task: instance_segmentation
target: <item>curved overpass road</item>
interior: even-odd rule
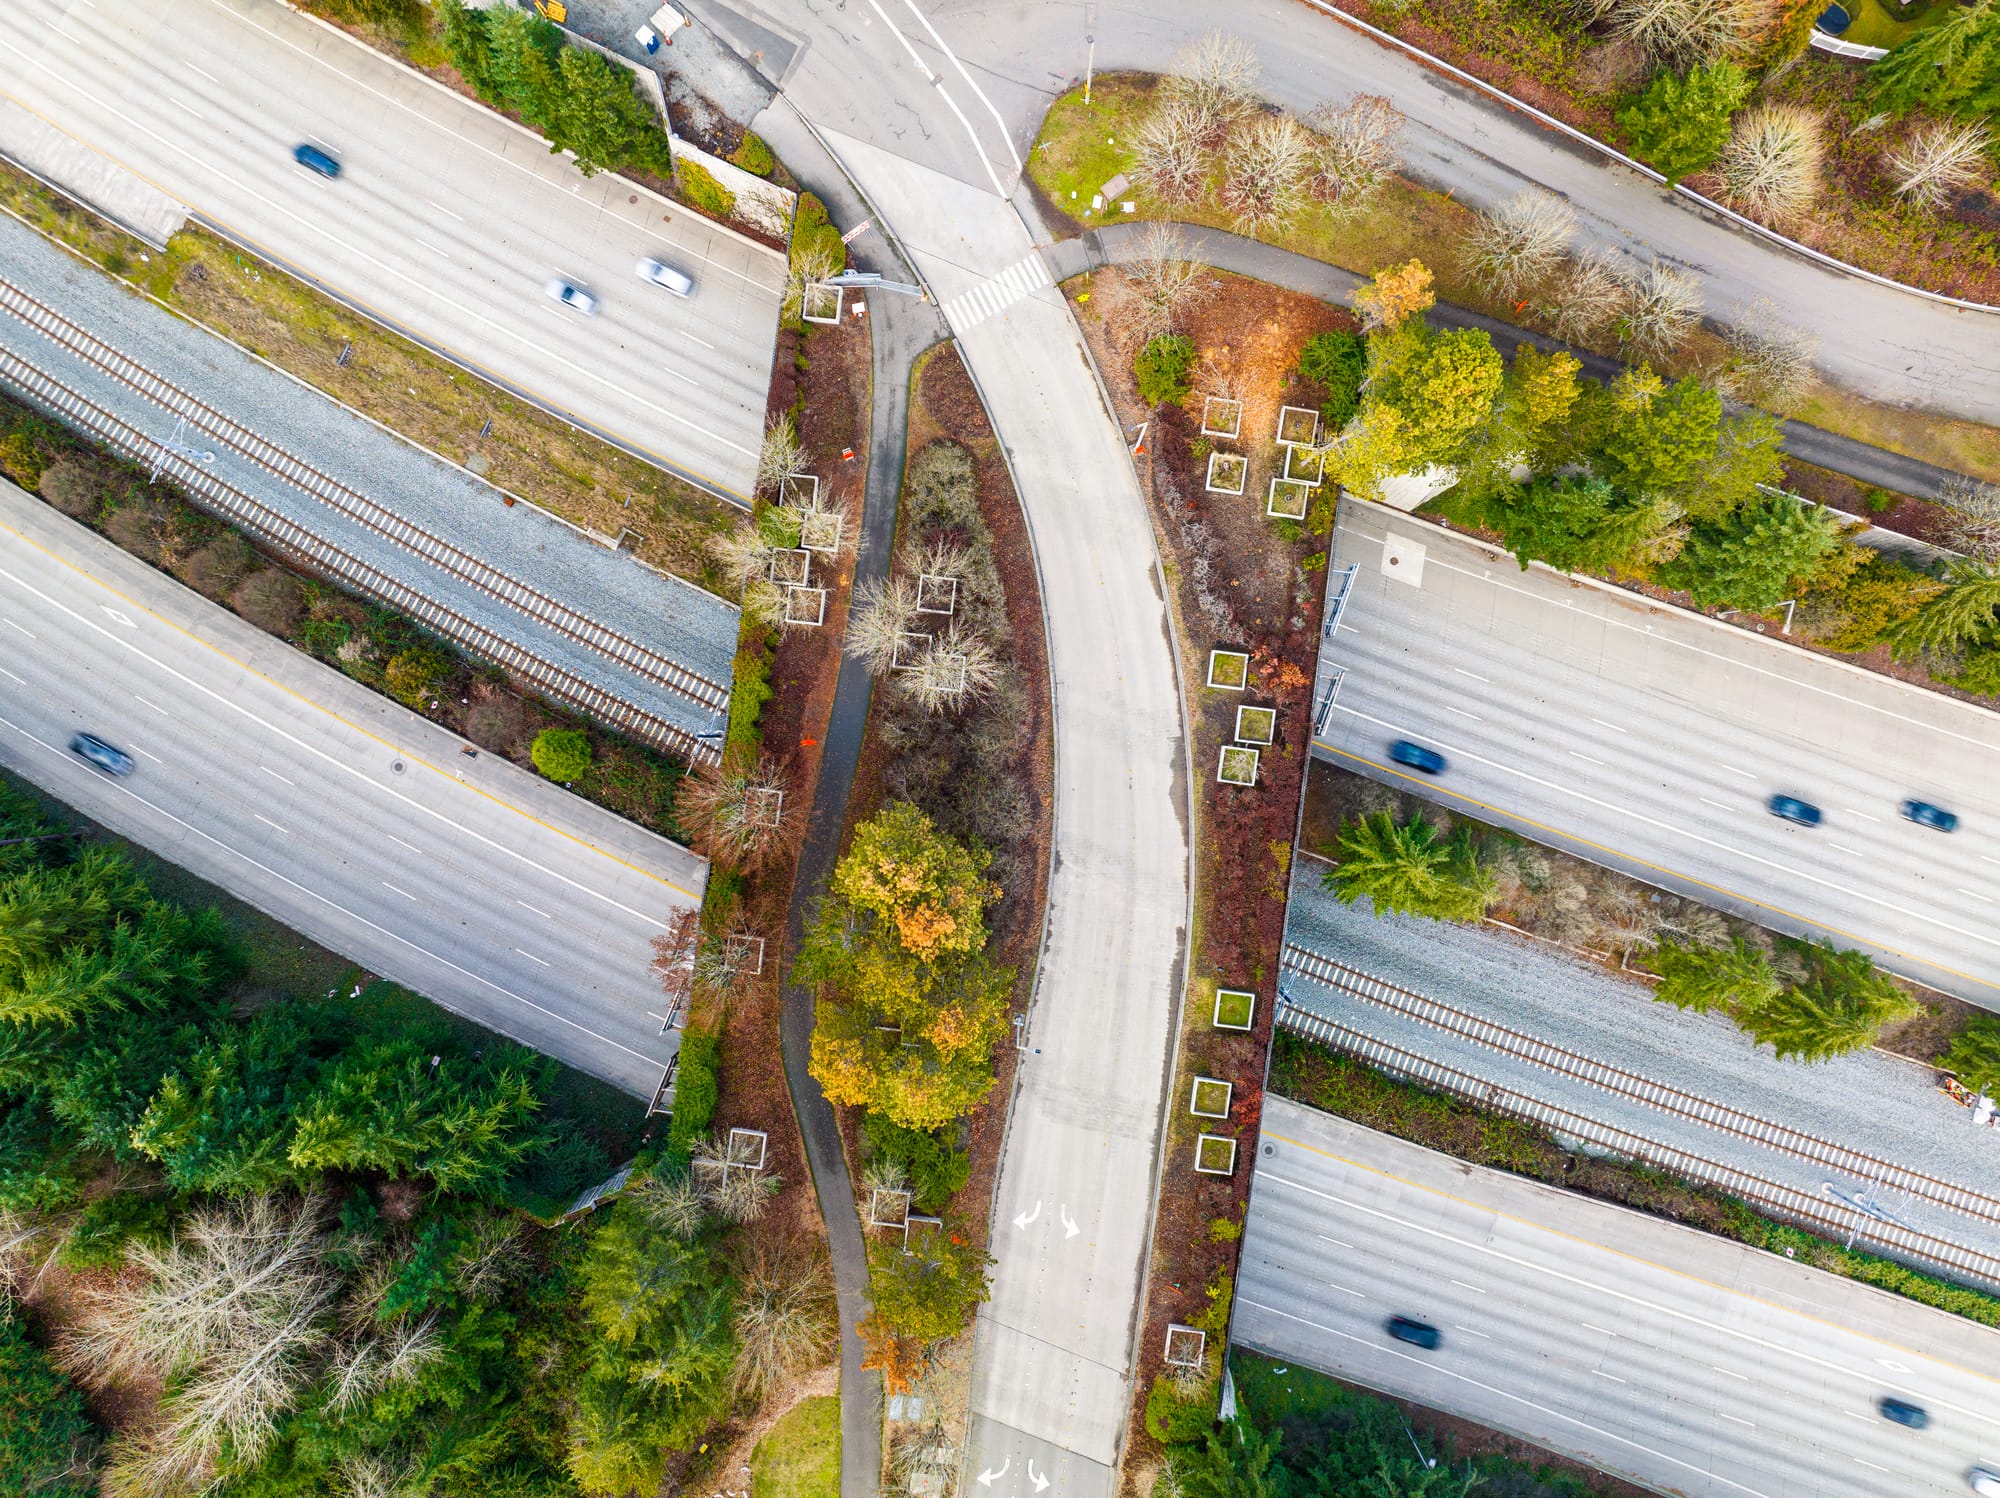
[[[143,179],[238,241],[492,380],[652,461],[747,505],[762,428],[785,257],[609,174],[586,178],[535,135],[272,0],[57,0],[12,14],[0,36],[0,98]],[[635,260],[654,254],[695,276],[697,295],[684,301],[635,277]],[[542,289],[560,271],[601,297],[599,316],[585,317],[558,306]],[[328,182],[294,163],[293,146],[317,140],[344,162],[341,178]]]
[[[2000,1006],[2000,714],[1538,566],[1523,572],[1508,553],[1385,507],[1342,500],[1333,563],[1361,567],[1334,640],[1322,644],[1322,661],[1346,668],[1316,754],[1779,928],[1878,953],[1893,969],[1992,1009]],[[1386,762],[1387,745],[1403,737],[1436,747],[1450,763],[1441,777],[1411,776]],[[1905,821],[1898,808],[1912,796],[1959,812],[1961,828],[1947,836]],[[1807,830],[1769,815],[1765,802],[1776,791],[1799,796],[1824,811],[1823,825]]]
[[[2000,1466],[2000,1335],[1977,1324],[1679,1226],[1472,1166],[1268,1095],[1240,1266],[1232,1336],[1240,1343],[1566,1452],[1652,1489],[1703,1498],[1866,1498],[1962,1495],[1972,1465]],[[1440,1328],[1441,1347],[1427,1353],[1390,1340],[1380,1328],[1389,1315],[1408,1314]],[[1880,1419],[1875,1401],[1891,1394],[1927,1409],[1930,1427],[1918,1433]]]
[[[260,632],[8,484],[0,483],[0,762],[122,835],[191,870],[334,951],[492,1029],[651,1100],[679,1037],[662,1034],[649,944],[677,911],[700,905],[706,862],[491,755],[462,756],[463,741]],[[138,770],[124,781],[96,772],[65,749],[78,729],[94,731],[133,753]]]
[[[1536,182],[1568,199],[1577,210],[1581,238],[1642,262],[1661,257],[1702,279],[1711,313],[1724,318],[1762,296],[1771,299],[1784,319],[1820,337],[1819,363],[1830,379],[1880,400],[1921,406],[1977,421],[2000,425],[2000,314],[1962,311],[1823,267],[1700,210],[1662,188],[1295,0],[1238,0],[1224,8],[1177,5],[1155,0],[939,0],[922,8],[949,56],[901,3],[882,5],[959,105],[965,124],[925,102],[933,86],[895,66],[846,73],[821,122],[891,148],[914,134],[917,110],[940,167],[981,186],[1029,151],[1050,100],[1083,78],[1091,36],[1096,69],[1163,71],[1185,42],[1217,24],[1255,44],[1262,64],[1265,95],[1295,111],[1362,92],[1389,96],[1407,117],[1406,171],[1474,206],[1488,206]],[[790,66],[803,77],[826,44],[824,26],[792,31],[812,44]],[[751,11],[754,0],[708,0],[707,4]],[[831,10],[835,0],[806,0],[807,11]],[[1834,66],[1816,56],[1801,66]]]

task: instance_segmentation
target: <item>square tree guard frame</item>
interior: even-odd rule
[[[1210,654],[1206,685],[1211,688],[1223,690],[1241,691],[1246,689],[1249,677],[1249,653],[1214,649]],[[1218,668],[1225,663],[1234,663],[1237,680],[1218,680]]]
[[[1260,752],[1256,749],[1233,744],[1222,748],[1219,755],[1216,778],[1219,783],[1243,787],[1254,787],[1257,783]]]
[[[809,584],[812,552],[804,548],[789,548],[773,551],[770,566],[770,581],[776,585],[788,587],[801,587]]]
[[[1302,521],[1308,514],[1314,486],[1298,480],[1275,477],[1271,479],[1266,513],[1268,517]]]
[[[817,627],[823,624],[828,590],[823,588],[794,585],[787,586],[785,594],[784,622],[789,625]]]
[[[1237,709],[1235,727],[1235,740],[1242,745],[1269,746],[1274,742],[1275,732],[1276,710],[1266,707],[1243,705]]]
[[[1211,395],[1205,396],[1201,432],[1205,436],[1237,439],[1240,433],[1242,413],[1242,402],[1236,399]]]
[[[1181,1324],[1170,1324],[1167,1329],[1163,1351],[1163,1359],[1168,1366],[1179,1368],[1200,1368],[1205,1357],[1206,1332]]]
[[[1198,1136],[1194,1169],[1197,1173],[1221,1176],[1233,1176],[1236,1161],[1237,1141],[1226,1136],[1203,1134]],[[1223,1163],[1216,1163],[1220,1156]]]
[[[802,514],[800,542],[801,549],[828,555],[837,554],[841,546],[845,516],[839,511],[808,510]]]
[[[1287,405],[1281,407],[1277,428],[1276,441],[1284,446],[1311,446],[1317,442],[1320,413],[1317,408],[1300,408]]]
[[[1191,1091],[1189,1109],[1191,1114],[1197,1117],[1226,1120],[1229,1116],[1233,1097],[1233,1084],[1221,1079],[1199,1076],[1194,1079]],[[1219,1109],[1203,1107],[1205,1090],[1210,1103],[1214,1103],[1214,1093],[1218,1088],[1222,1094]]]
[[[1216,450],[1210,453],[1205,486],[1207,492],[1231,495],[1244,494],[1247,482],[1248,462],[1243,455]]]
[[[802,290],[800,315],[805,322],[826,325],[837,325],[841,319],[843,292],[841,288],[824,282],[807,282]]]
[[[954,614],[959,579],[955,576],[923,573],[919,574],[916,612],[949,615]]]
[[[784,790],[765,787],[753,787],[747,791],[745,810],[750,824],[754,826],[776,828],[782,824]]]
[[[745,933],[732,933],[725,937],[724,960],[732,973],[751,975],[762,975],[766,940],[762,937]]]
[[[1235,1031],[1248,1031],[1253,1028],[1256,997],[1254,991],[1223,989],[1218,988],[1212,1020],[1214,1028]],[[1244,1018],[1240,1024],[1225,1018],[1225,1009],[1242,1008]],[[1240,1005],[1229,1001],[1241,1001]]]

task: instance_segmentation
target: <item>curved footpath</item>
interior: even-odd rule
[[[1367,278],[1313,258],[1222,230],[1196,225],[1179,225],[1196,259],[1213,267],[1342,305]],[[1949,470],[1791,419],[1781,419],[1785,451],[1799,460],[1899,493],[1934,500],[1945,482],[1959,476]],[[1119,265],[1138,258],[1144,223],[1111,224],[1043,249],[1053,275],[1059,280],[1108,264]],[[1508,357],[1525,341],[1545,350],[1566,349],[1578,358],[1589,375],[1608,382],[1624,368],[1621,362],[1450,304],[1440,303],[1429,314],[1433,322],[1446,327],[1485,330]],[[1993,333],[2000,340],[2000,323]]]

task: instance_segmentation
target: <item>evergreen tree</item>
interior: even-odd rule
[[[870,1251],[870,1291],[879,1324],[894,1334],[929,1345],[949,1340],[962,1332],[990,1291],[987,1269],[994,1262],[980,1245],[947,1225],[915,1238],[910,1248],[878,1242]]]
[[[1369,404],[1383,406],[1400,416],[1406,436],[1407,462],[1416,467],[1431,464],[1450,465],[1457,457],[1469,437],[1490,417],[1506,376],[1502,359],[1484,330],[1464,329],[1439,333],[1427,327],[1420,318],[1413,318],[1370,338]]]
[[[1981,1015],[1973,1017],[1953,1039],[1942,1061],[1944,1067],[1954,1073],[1962,1085],[1975,1092],[2000,1097],[2000,1019]]]
[[[1623,494],[1604,479],[1560,477],[1536,479],[1528,485],[1507,484],[1483,505],[1484,519],[1501,533],[1523,569],[1538,560],[1565,571],[1596,572],[1613,570],[1628,562],[1662,527],[1660,507],[1649,499]]]
[[[1338,839],[1339,863],[1321,877],[1325,886],[1344,904],[1368,897],[1377,915],[1400,912],[1436,919],[1471,921],[1481,919],[1492,900],[1494,881],[1474,852],[1469,831],[1462,829],[1449,840],[1440,838],[1434,826],[1420,814],[1400,827],[1388,812],[1376,812],[1344,826]]]
[[[298,1172],[286,1156],[294,1119],[312,1092],[322,1062],[316,1035],[300,1016],[285,1010],[265,1010],[240,1027],[207,1042],[164,1080],[131,1134],[135,1149],[159,1163],[169,1183],[180,1192],[263,1193],[292,1184]]]
[[[1239,1416],[1205,1432],[1199,1448],[1178,1448],[1171,1457],[1172,1471],[1182,1498],[1269,1498],[1286,1488],[1283,1469],[1270,1471],[1280,1444],[1276,1435],[1261,1435],[1245,1417]]]
[[[54,1368],[45,1353],[31,1342],[21,1320],[8,1305],[0,1307],[0,1493],[13,1498],[81,1498],[98,1490],[89,1462],[98,1435],[78,1388]]]
[[[1732,117],[1747,99],[1751,83],[1742,69],[1733,63],[1721,62],[1693,67],[1683,76],[1666,70],[1656,75],[1638,98],[1617,115],[1628,135],[1633,152],[1656,167],[1672,184],[1709,166],[1729,139]]]
[[[1943,113],[1978,119],[2000,111],[2000,0],[1978,0],[1974,5],[1954,8],[1948,20],[1913,34],[1868,69],[1871,100],[1879,108],[1901,113],[1921,106]]]
[[[1726,947],[1718,948],[1663,940],[1646,964],[1663,979],[1654,996],[1679,1008],[1705,1012],[1713,1008],[1754,1008],[1769,1003],[1778,994],[1779,982],[1767,956],[1738,936]]]
[[[1805,978],[1757,1006],[1740,1008],[1737,1022],[1760,1044],[1771,1044],[1779,1059],[1794,1057],[1811,1064],[1872,1045],[1886,1025],[1908,1018],[1917,1011],[1917,1004],[1876,968],[1864,953],[1838,951],[1827,944],[1804,948]]]
[[[1845,542],[1840,525],[1828,512],[1782,495],[1760,496],[1720,522],[1693,526],[1680,553],[1657,571],[1661,583],[1690,592],[1696,605],[1766,612],[1787,599],[1795,599]]]
[[[1898,659],[1926,652],[1948,654],[1965,645],[1989,639],[2000,604],[2000,565],[1970,559],[1953,563],[1946,571],[1946,588],[1921,606],[1891,630],[1888,635]]]
[[[1593,464],[1601,474],[1625,489],[1663,496],[1681,490],[1717,456],[1722,414],[1720,397],[1691,378],[1666,386],[1643,367],[1621,376],[1612,389],[1615,417]]]

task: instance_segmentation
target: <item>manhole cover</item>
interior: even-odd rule
[[[400,774],[404,772],[405,766],[402,760],[393,761],[392,768],[394,772]]]

